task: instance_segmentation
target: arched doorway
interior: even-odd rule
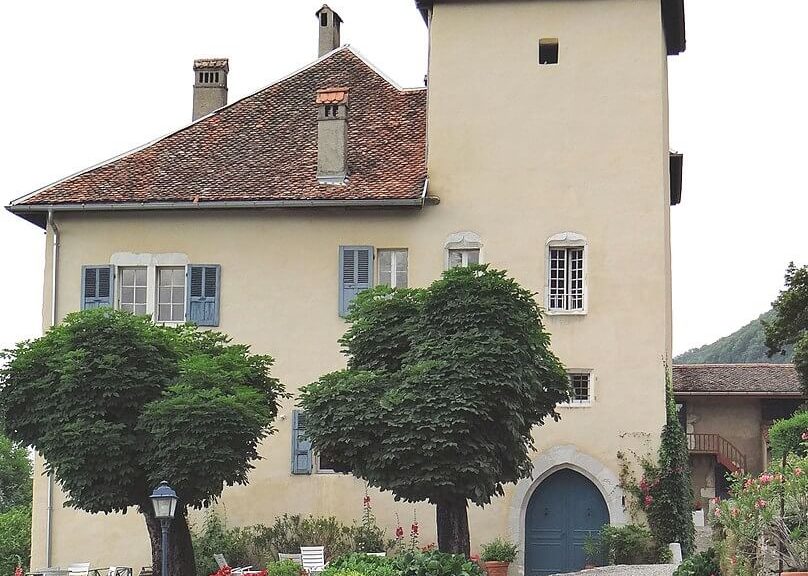
[[[535,490],[528,504],[525,516],[525,576],[537,576],[582,570],[586,562],[584,544],[588,536],[594,534],[610,521],[606,502],[597,487],[585,476],[570,469],[562,469],[548,476]]]

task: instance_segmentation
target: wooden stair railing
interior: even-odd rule
[[[687,433],[688,448],[691,454],[711,454],[716,456],[717,461],[731,472],[744,472],[746,469],[746,456],[731,443],[718,434],[703,434]]]

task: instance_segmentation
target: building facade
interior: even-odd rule
[[[668,151],[667,56],[684,50],[682,3],[672,0],[418,1],[430,31],[428,88],[401,89],[349,47],[340,45],[339,17],[326,6],[317,15],[321,57],[308,67],[247,98],[220,108],[229,64],[223,59],[196,62],[193,124],[173,134],[15,201],[8,209],[47,229],[44,329],[81,307],[116,306],[168,323],[191,321],[222,331],[277,359],[274,372],[291,392],[346,364],[336,340],[345,332],[344,312],[356,292],[373,285],[426,286],[450,266],[482,262],[507,271],[541,300],[554,350],[569,369],[575,401],[559,409],[562,419],[537,428],[533,478],[522,481],[485,509],[470,508],[472,548],[501,534],[519,543],[518,573],[542,574],[582,567],[582,542],[570,535],[625,521],[617,452],[654,450],[665,416],[665,362],[671,355],[670,205],[679,199],[680,167]],[[365,486],[352,476],[331,473],[308,448],[293,398],[283,408],[247,486],[228,488],[218,505],[232,525],[268,523],[282,513],[334,515],[348,522],[359,517]],[[36,462],[32,566],[60,566],[77,561],[138,567],[149,563],[148,537],[139,515],[93,516],[63,507],[64,496]],[[397,504],[389,494],[373,494],[377,520],[392,531],[396,514],[408,520],[416,509],[424,543],[435,540],[432,506]]]
[[[768,430],[776,420],[791,417],[805,399],[794,364],[694,364],[673,366],[673,384],[681,419],[687,431],[694,495],[698,504],[707,510],[712,498],[727,498],[729,487],[728,475],[742,470],[748,473],[759,474],[771,463],[771,452],[768,441]]]

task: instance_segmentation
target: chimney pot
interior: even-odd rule
[[[226,105],[227,101],[227,77],[229,70],[229,61],[225,58],[194,59],[194,71],[193,106],[192,118],[194,121]]]
[[[340,47],[340,27],[342,20],[339,15],[328,6],[324,4],[316,13],[318,20],[319,36],[318,57],[321,57],[330,52]]]

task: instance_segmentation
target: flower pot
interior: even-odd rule
[[[705,527],[705,521],[704,510],[696,510],[692,512],[693,522],[696,527]]]
[[[509,564],[509,562],[491,561],[484,562],[484,566],[488,576],[507,576]]]
[[[787,571],[783,571],[782,573],[781,571],[781,576],[808,576],[808,572],[803,571],[791,572]]]

